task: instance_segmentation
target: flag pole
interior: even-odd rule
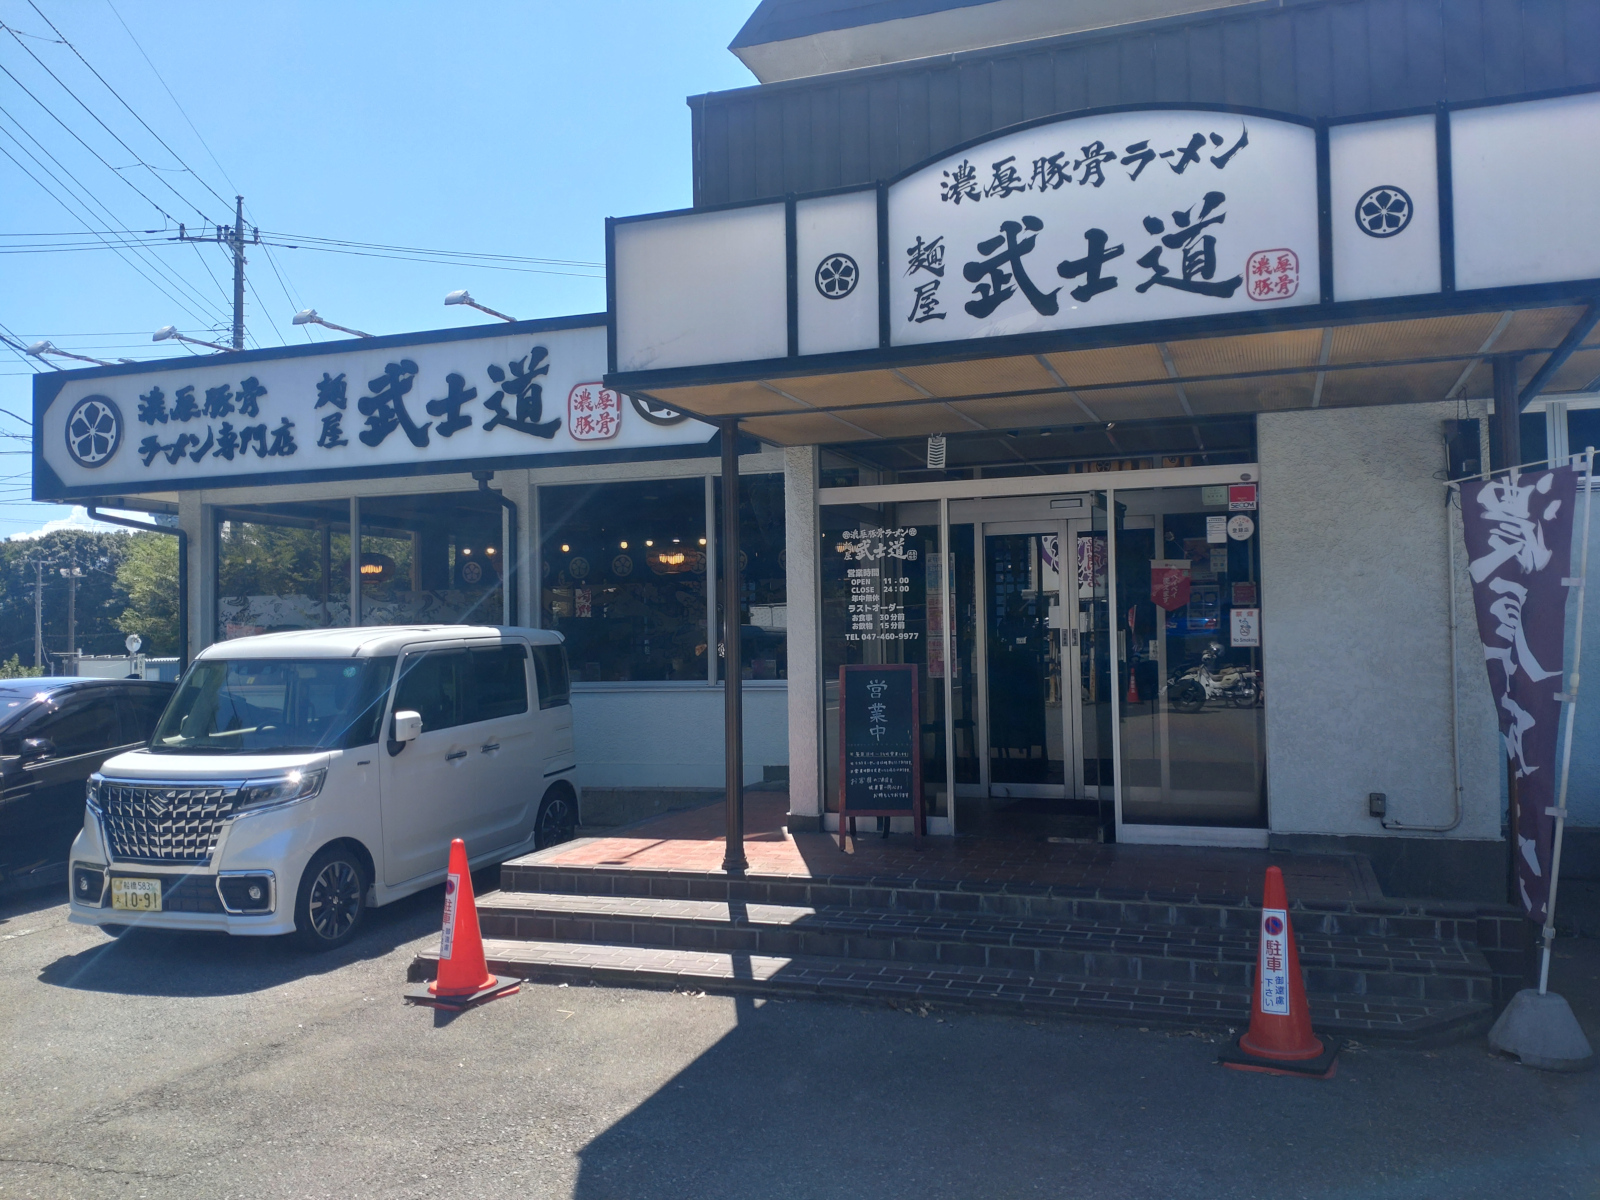
[[[1567,721],[1564,736],[1561,778],[1557,805],[1551,812],[1556,821],[1553,838],[1550,887],[1547,899],[1538,994],[1546,995],[1555,927],[1554,920],[1562,852],[1577,696],[1580,680],[1584,606],[1585,602],[1595,448],[1590,446],[1585,451],[1585,507],[1577,582],[1578,594],[1572,671],[1565,693]]]

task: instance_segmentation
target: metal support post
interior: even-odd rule
[[[1586,448],[1584,473],[1585,501],[1577,582],[1577,611],[1574,633],[1572,673],[1564,689],[1566,726],[1564,736],[1561,778],[1555,813],[1556,822],[1553,838],[1550,885],[1546,905],[1546,917],[1542,932],[1543,942],[1538,992],[1546,995],[1553,939],[1555,935],[1555,911],[1563,845],[1577,694],[1580,681],[1584,608],[1585,604],[1595,448]]]
[[[723,870],[730,873],[744,872],[748,865],[743,846],[743,796],[741,626],[740,535],[740,489],[738,455],[738,423],[736,419],[721,423],[721,472],[723,623],[723,652],[725,687],[726,844]]]

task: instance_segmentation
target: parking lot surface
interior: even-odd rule
[[[0,903],[0,1197],[586,1197],[879,1197],[1358,1198],[1600,1197],[1600,1074],[1548,1076],[1490,1056],[1481,1038],[1431,1051],[1354,1047],[1327,1083],[1241,1074],[1216,1067],[1214,1036],[881,1007],[539,985],[456,1018],[402,1005],[406,964],[437,935],[442,893],[437,888],[380,911],[355,943],[332,956],[304,957],[286,942],[134,931],[119,940],[70,924],[53,894]],[[1600,941],[1561,942],[1555,981],[1600,1043]]]

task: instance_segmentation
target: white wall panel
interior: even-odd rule
[[[787,352],[785,211],[782,203],[618,224],[614,228],[617,370],[628,371],[783,357]]]
[[[1335,299],[1341,301],[1438,292],[1440,287],[1439,216],[1435,118],[1430,115],[1331,127],[1329,137]]]
[[[879,344],[876,203],[876,191],[866,191],[797,202],[796,210],[799,353],[805,355],[874,348]],[[841,265],[846,272],[854,268],[854,281],[838,272]]]
[[[1587,94],[1453,112],[1451,118],[1456,283],[1461,290],[1600,277],[1600,239],[1595,233],[1600,206],[1600,94]]]

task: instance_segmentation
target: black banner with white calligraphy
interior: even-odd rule
[[[1462,516],[1477,617],[1498,719],[1509,763],[1515,771],[1518,803],[1515,828],[1518,895],[1529,918],[1544,921],[1550,891],[1558,742],[1562,703],[1566,608],[1578,470],[1566,467],[1539,472],[1510,475],[1462,484]]]

